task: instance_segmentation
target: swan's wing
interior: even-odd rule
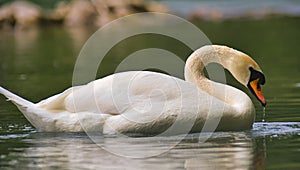
[[[71,112],[84,112],[103,113],[115,115],[121,114],[130,110],[149,110],[149,107],[162,107],[165,102],[177,99],[180,95],[180,86],[178,86],[178,81],[185,84],[186,82],[177,78],[162,74],[144,71],[133,71],[131,72],[125,72],[112,75],[92,82],[88,84],[75,89],[70,93],[64,98],[64,105],[65,109]]]

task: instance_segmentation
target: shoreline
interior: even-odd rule
[[[224,2],[216,0],[208,1],[181,1],[183,0],[175,1],[170,0],[156,1],[130,0],[91,1],[81,0],[72,0],[67,2],[63,1],[58,2],[53,9],[46,9],[34,3],[27,1],[17,1],[9,2],[0,6],[0,30],[12,30],[19,29],[21,30],[28,29],[44,25],[62,25],[70,28],[79,27],[100,27],[111,21],[121,17],[135,13],[144,12],[157,12],[173,14],[192,21],[196,20],[215,21],[223,21],[241,19],[265,19],[275,17],[289,17],[296,18],[300,17],[300,2],[277,0],[279,1],[272,1],[268,0],[251,2],[242,2],[235,0]]]

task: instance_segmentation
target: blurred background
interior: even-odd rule
[[[278,168],[299,169],[300,165],[299,125],[300,117],[300,57],[299,53],[300,35],[300,1],[294,0],[255,0],[251,1],[241,0],[161,0],[157,1],[143,0],[96,0],[92,1],[84,0],[38,0],[22,1],[0,0],[0,85],[32,101],[36,102],[65,90],[72,85],[73,68],[80,50],[89,37],[97,30],[109,22],[126,15],[142,12],[158,12],[174,14],[190,21],[204,32],[213,44],[223,44],[240,50],[248,54],[258,62],[266,77],[266,84],[263,89],[267,102],[266,115],[265,119],[266,123],[262,123],[262,108],[247,90],[236,82],[231,75],[227,73],[227,83],[238,87],[249,94],[252,98],[257,110],[256,124],[254,130],[245,132],[241,134],[231,134],[226,138],[212,140],[213,146],[223,148],[237,146],[250,149],[249,153],[252,157],[244,157],[249,161],[245,164],[233,165],[238,169],[251,169]],[[0,167],[13,168],[31,165],[32,157],[24,155],[25,150],[31,149],[31,154],[37,146],[35,140],[42,140],[46,145],[45,136],[36,134],[35,130],[20,112],[10,103],[5,101],[4,97],[0,95]],[[157,45],[173,52],[185,60],[192,51],[174,40],[155,35],[142,35],[129,38],[116,45],[109,53],[107,59],[99,67],[98,74],[99,78],[112,73],[120,62],[128,55],[140,49],[157,47]],[[197,159],[191,159],[192,167],[197,167]],[[35,159],[44,159],[50,155],[38,155]],[[68,145],[68,140],[63,136],[63,146]],[[214,162],[226,166],[228,162],[220,161]],[[46,137],[57,142],[52,136],[46,135]],[[247,145],[238,145],[242,141]],[[175,159],[185,159],[184,156]],[[175,168],[182,167],[176,164]],[[173,161],[168,161],[171,165]]]

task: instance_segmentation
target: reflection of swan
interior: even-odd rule
[[[266,104],[265,100],[262,94],[261,87],[265,82],[265,78],[256,62],[245,54],[236,50],[223,46],[217,46],[215,45],[202,47],[196,51],[188,58],[185,68],[185,74],[186,82],[177,78],[158,73],[143,71],[135,71],[119,73],[94,81],[86,85],[71,88],[60,94],[54,96],[35,104],[23,99],[0,87],[0,93],[4,94],[9,100],[13,101],[30,122],[40,131],[81,131],[85,130],[94,131],[102,131],[105,133],[125,132],[148,133],[159,133],[164,131],[176,122],[177,127],[172,127],[172,133],[183,133],[190,129],[193,132],[200,132],[206,120],[216,120],[222,116],[222,118],[216,130],[241,130],[251,128],[254,120],[255,110],[250,98],[243,92],[230,86],[210,81],[204,75],[204,67],[209,63],[215,62],[220,64],[230,71],[235,78],[242,84],[249,88],[251,92],[255,95],[262,105]]]
[[[118,150],[122,153],[139,156],[156,149],[159,154],[153,157],[141,159],[130,159],[126,157],[119,156],[118,153],[114,154],[108,152],[92,142],[87,136],[78,134],[63,134],[35,133],[28,136],[26,141],[28,145],[23,152],[17,152],[14,156],[14,161],[25,161],[29,164],[22,164],[24,169],[29,169],[33,167],[43,168],[46,167],[57,167],[57,169],[158,169],[222,169],[264,169],[265,157],[258,155],[263,155],[265,151],[263,141],[255,139],[243,132],[234,133],[230,132],[213,134],[209,140],[203,143],[197,140],[199,136],[195,135],[188,136],[179,144],[167,152],[164,152],[164,147],[168,147],[177,136],[169,137],[145,137],[140,138],[114,137],[103,138],[101,144],[110,145]]]
[[[181,151],[186,150],[194,150],[194,155],[189,158],[185,160],[184,169],[203,169],[207,170],[224,169],[265,169],[265,164],[266,158],[264,157],[265,151],[265,146],[263,145],[263,141],[259,141],[258,139],[253,140],[250,136],[242,132],[238,132],[232,133],[233,132],[225,133],[227,132],[221,134],[215,133],[209,140],[203,143],[193,144],[189,147],[182,148]],[[180,148],[180,145],[176,147]],[[184,155],[187,157],[187,154]]]

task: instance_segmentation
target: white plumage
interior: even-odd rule
[[[210,131],[215,129],[220,130],[241,130],[251,128],[255,117],[255,109],[249,97],[243,92],[230,86],[213,82],[204,77],[203,70],[205,65],[211,62],[218,62],[230,71],[237,80],[246,86],[251,73],[244,73],[249,71],[249,65],[260,72],[259,67],[250,57],[243,53],[224,46],[206,46],[199,49],[192,54],[187,61],[185,69],[185,73],[186,81],[164,74],[146,71],[133,71],[118,73],[93,81],[86,85],[69,88],[65,91],[35,104],[21,98],[5,89],[0,86],[0,93],[4,95],[13,102],[38,131],[54,132],[61,131],[65,132],[94,131],[112,134],[122,132],[150,134],[162,133],[167,134],[178,134],[190,132],[201,132],[201,130]],[[235,67],[236,62],[241,62]]]

